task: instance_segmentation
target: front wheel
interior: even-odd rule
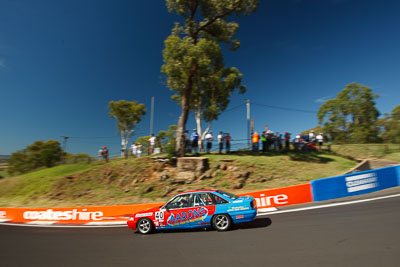
[[[153,230],[153,225],[150,219],[146,218],[142,218],[138,221],[137,226],[137,228],[140,233],[143,234],[150,234]]]
[[[229,215],[225,214],[218,214],[219,215],[215,215],[213,218],[212,224],[215,230],[216,229],[218,231],[226,231],[230,229],[232,222],[232,221]]]

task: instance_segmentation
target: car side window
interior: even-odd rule
[[[199,196],[203,203],[208,206],[209,205],[214,205],[214,202],[212,197],[210,193],[203,193],[199,194]]]
[[[205,206],[205,204],[203,200],[201,199],[200,194],[194,194],[194,207],[203,206]]]
[[[193,194],[184,194],[186,195],[181,195],[177,196],[165,206],[168,209],[173,209],[188,208],[193,206]]]
[[[221,197],[214,194],[211,194],[210,192],[210,194],[212,197],[215,204],[225,204],[229,203],[229,202]]]

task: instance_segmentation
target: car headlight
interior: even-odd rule
[[[129,220],[130,221],[134,221],[134,217],[129,217],[128,221]]]

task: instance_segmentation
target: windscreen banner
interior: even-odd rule
[[[399,184],[397,166],[383,168],[334,177],[315,180],[311,182],[312,189],[313,201],[320,201],[345,197],[369,193],[400,185]]]
[[[266,190],[248,193],[238,194],[240,196],[246,195],[254,197],[258,211],[259,212],[264,212],[268,211],[272,208],[289,205],[299,204],[303,203],[312,202],[311,188],[311,184],[304,184],[282,188]]]

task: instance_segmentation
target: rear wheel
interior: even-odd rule
[[[219,215],[215,215],[213,218],[212,224],[215,230],[216,229],[218,231],[226,231],[230,229],[232,222],[232,221],[229,215],[225,214],[218,214]]]
[[[148,234],[152,233],[153,229],[154,228],[152,223],[150,219],[146,218],[142,218],[138,220],[137,227],[138,231],[142,234]]]

